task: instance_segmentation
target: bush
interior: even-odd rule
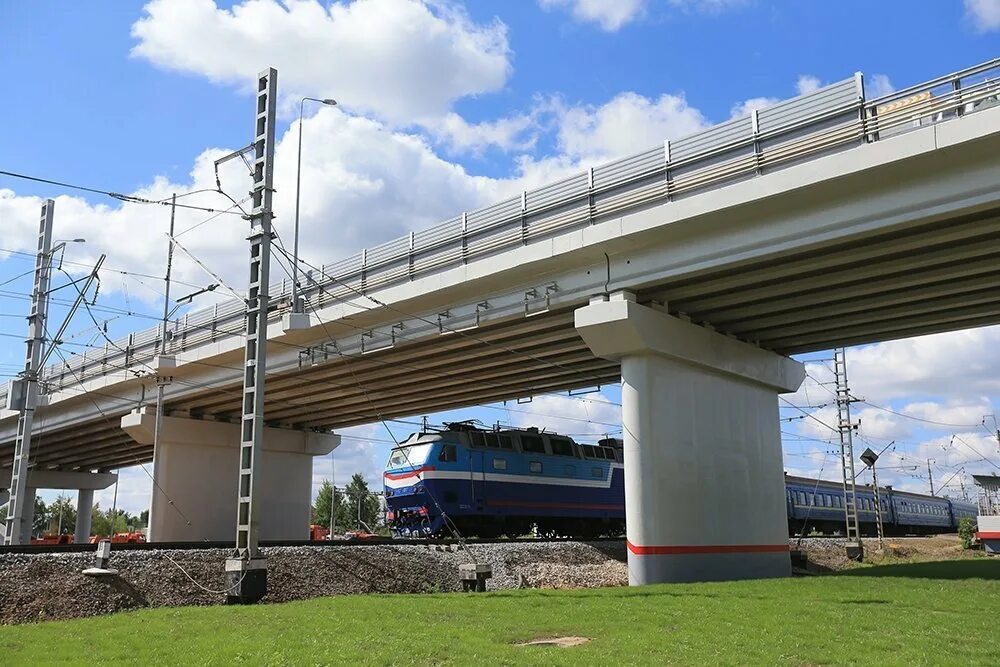
[[[964,549],[968,549],[971,548],[976,532],[976,527],[973,519],[967,517],[961,519],[959,523],[958,532],[960,538]]]

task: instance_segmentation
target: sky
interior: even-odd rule
[[[296,145],[302,130],[302,255],[308,262],[327,263],[583,168],[659,144],[863,71],[869,99],[994,58],[1000,45],[1000,0],[937,0],[916,5],[904,1],[828,3],[769,0],[390,0],[317,1],[103,0],[75,4],[42,0],[0,3],[0,57],[8,93],[0,111],[0,170],[156,200],[215,186],[213,160],[251,141],[253,79],[268,65],[278,68],[280,97],[275,168],[275,226],[284,239],[291,239]],[[994,403],[1000,392],[1000,360],[990,354],[1000,342],[1000,328],[984,328],[853,348],[847,352],[852,392],[867,401],[853,405],[862,449],[888,447],[880,480],[913,490],[928,490],[928,458],[936,490],[960,496],[959,479],[971,488],[970,473],[1000,470]],[[55,238],[88,240],[68,247],[57,285],[85,274],[102,252],[107,254],[97,307],[74,317],[58,353],[69,356],[113,338],[153,326],[162,313],[168,207],[125,203],[106,196],[0,174],[0,381],[10,378],[21,365],[35,235],[42,199],[56,198]],[[781,401],[785,469],[836,479],[830,352],[807,356],[809,376],[801,389]],[[431,424],[458,418],[541,426],[586,440],[621,433],[618,386],[581,396],[551,395],[427,416]],[[184,209],[177,214],[178,239],[237,292],[245,290],[246,223],[236,215]],[[349,428],[335,456],[314,462],[315,487],[335,470],[338,485],[358,471],[378,487],[390,440],[416,430],[417,415],[408,421]],[[121,470],[118,505],[136,514],[149,504],[149,466]],[[174,269],[173,298],[214,282],[195,262],[178,255]],[[240,201],[250,187],[245,170],[234,160],[219,172],[223,189]],[[232,202],[211,192],[185,196],[187,204],[224,211]],[[336,108],[307,103],[304,124],[297,122],[301,97],[336,98]],[[190,307],[210,305],[215,295],[202,295]],[[111,490],[96,495],[103,507],[111,504]],[[51,318],[61,318],[66,305],[56,303]]]

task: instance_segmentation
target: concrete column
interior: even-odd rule
[[[629,294],[617,294],[609,301],[597,300],[576,312],[576,327],[595,355],[621,361],[629,580],[632,585],[669,582],[790,576],[777,394],[796,390],[805,375],[799,363],[636,303]]]
[[[147,539],[151,541],[234,541],[236,530],[238,463],[240,432],[239,425],[166,416],[162,420],[153,487]],[[328,454],[340,443],[337,435],[269,428],[264,433],[264,447],[255,513],[260,517],[260,540],[308,539],[311,507],[312,469],[313,457]],[[124,416],[121,421],[122,428],[139,443],[152,445],[155,410],[146,409]]]
[[[37,490],[35,487],[28,487],[26,488],[22,524],[22,533],[21,544],[29,544],[32,531],[32,527],[34,516],[34,507]]]
[[[92,515],[94,493],[93,489],[81,489],[78,491],[77,514],[74,541],[77,544],[90,542]]]

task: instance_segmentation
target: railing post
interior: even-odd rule
[[[468,229],[468,216],[467,212],[463,212],[461,216],[461,224],[462,258],[463,264],[468,264],[468,239],[467,235]]]
[[[670,140],[664,140],[664,175],[665,193],[667,201],[672,201],[673,196],[672,189],[672,172],[670,164],[671,160],[670,144]]]
[[[587,186],[588,190],[588,214],[589,222],[591,225],[595,224],[595,204],[594,181],[594,169],[592,166],[588,168],[587,176],[588,180]]]
[[[957,77],[952,81],[953,93],[956,104],[956,116],[960,116],[964,115],[964,106],[962,103],[961,79]]]
[[[362,251],[362,292],[367,295],[368,285],[368,251],[366,247]]]
[[[527,227],[526,204],[526,190],[522,190],[521,197],[521,209],[520,213],[521,225],[521,230],[522,244],[527,246]]]
[[[753,141],[752,146],[754,154],[755,172],[758,176],[762,173],[761,164],[761,151],[759,139],[759,124],[758,109],[753,109],[751,115],[751,130]]]
[[[408,277],[412,282],[414,275],[414,259],[415,237],[415,232],[410,231],[409,236],[408,261]]]

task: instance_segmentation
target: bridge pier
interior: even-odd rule
[[[148,541],[234,541],[236,528],[238,467],[240,435],[238,424],[165,416],[162,420],[151,498]],[[273,428],[266,428],[261,473],[256,498],[260,506],[253,511],[260,517],[260,539],[265,540],[308,539],[310,522],[313,457],[330,453],[341,442],[338,435]],[[121,428],[140,444],[153,444],[155,409],[144,408],[122,417]]]
[[[112,473],[50,469],[30,469],[28,473],[25,512],[22,525],[22,544],[29,544],[34,514],[34,501],[38,489],[76,490],[78,494],[77,507],[77,516],[74,539],[74,543],[85,543],[89,541],[90,536],[94,491],[107,488],[117,481],[117,475]],[[11,468],[0,470],[0,506],[6,502],[8,495],[6,489],[10,482]]]
[[[797,362],[636,303],[633,295],[624,292],[597,299],[575,312],[576,328],[596,356],[621,361],[629,580],[631,585],[704,580],[724,580],[788,576],[790,572],[777,394],[796,390],[804,377],[804,368]]]

